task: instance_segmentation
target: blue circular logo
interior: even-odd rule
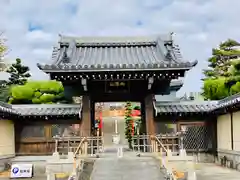
[[[16,174],[19,172],[19,168],[18,167],[14,167],[12,170],[13,173]]]

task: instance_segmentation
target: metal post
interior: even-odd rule
[[[118,121],[119,120],[115,119],[115,133],[117,136],[118,132]]]
[[[144,137],[143,140],[143,152],[146,152],[146,138],[145,140],[146,136],[142,136]]]
[[[90,144],[91,152],[91,156],[93,156],[93,155],[94,151],[93,153],[94,148],[93,150],[94,143],[92,138],[90,138],[91,143]]]
[[[97,130],[97,153],[99,153],[99,127]]]
[[[67,150],[69,153],[70,151],[70,139],[68,139],[67,143],[68,141]]]
[[[55,152],[58,152],[58,139],[55,139]]]
[[[184,149],[183,140],[183,132],[181,132],[180,140],[181,146],[180,144],[182,151]]]
[[[183,143],[184,139],[184,135],[186,134],[186,130],[187,130],[185,126],[181,126],[180,139],[181,142],[179,143],[181,144],[180,153],[181,156],[186,156],[186,150],[184,148],[184,141]]]
[[[140,152],[140,144],[139,133],[140,129],[139,131],[139,125],[137,128],[137,138],[138,148],[138,152]]]

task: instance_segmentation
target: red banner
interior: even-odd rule
[[[99,129],[102,129],[102,112],[100,112],[99,115],[99,122],[100,120],[99,125]]]
[[[139,110],[132,110],[132,116],[140,116],[141,115],[141,111]]]

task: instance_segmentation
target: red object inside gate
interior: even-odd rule
[[[141,111],[139,110],[132,110],[132,116],[140,116],[141,115]]]
[[[100,112],[99,115],[99,129],[102,129],[102,112]]]

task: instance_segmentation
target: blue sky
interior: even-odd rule
[[[17,57],[21,57],[26,65],[30,66],[33,79],[45,79],[49,77],[38,70],[35,63],[41,62],[43,63],[50,62],[51,56],[52,46],[57,43],[59,33],[68,35],[83,36],[99,35],[100,36],[107,35],[114,36],[164,34],[172,31],[176,33],[174,37],[176,43],[180,45],[184,59],[192,61],[196,59],[199,61],[198,65],[186,74],[185,85],[181,90],[182,92],[199,91],[202,85],[202,69],[207,67],[207,59],[211,54],[212,47],[216,47],[220,42],[229,38],[240,40],[240,24],[238,20],[240,13],[239,9],[240,5],[240,0],[231,0],[231,2],[224,0],[125,0],[119,0],[117,1],[107,0],[43,0],[39,1],[33,0],[2,0],[0,3],[0,30],[5,31],[5,35],[8,39],[8,44],[11,49],[8,58],[13,60]]]

